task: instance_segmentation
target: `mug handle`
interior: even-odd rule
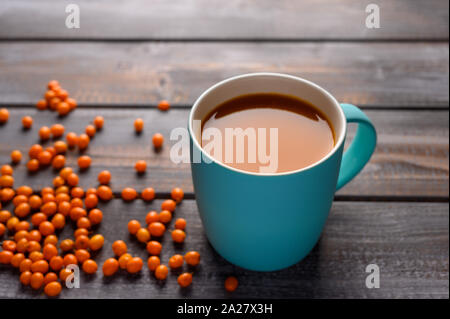
[[[355,136],[349,148],[344,152],[340,168],[340,171],[337,184],[337,191],[341,188],[355,177],[363,168],[369,160],[375,149],[377,140],[377,136],[376,131],[370,119],[366,115],[366,114],[357,107],[350,104],[341,104],[342,109],[348,123],[358,123],[358,128]]]

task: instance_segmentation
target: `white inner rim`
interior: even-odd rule
[[[202,156],[206,156],[210,160],[226,168],[237,172],[251,175],[268,176],[277,176],[293,174],[307,170],[322,163],[332,156],[341,145],[344,140],[346,129],[346,121],[345,116],[338,102],[329,92],[317,85],[307,80],[297,77],[289,75],[274,73],[251,73],[232,77],[222,81],[214,85],[205,91],[195,102],[190,112],[188,125],[190,134],[195,144],[202,152]],[[262,92],[273,92],[292,95],[308,101],[321,110],[327,117],[333,126],[336,140],[334,148],[324,157],[320,160],[306,167],[291,171],[278,173],[263,173],[246,171],[229,166],[215,159],[203,150],[193,130],[192,125],[194,119],[203,119],[213,109],[221,103],[233,98],[244,94],[259,93]],[[196,116],[200,109],[202,110],[200,116]]]

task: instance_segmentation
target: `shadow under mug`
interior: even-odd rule
[[[191,110],[188,124],[191,148],[191,168],[198,209],[207,237],[214,248],[223,258],[236,265],[247,269],[259,271],[273,271],[288,267],[302,260],[312,249],[319,239],[330,211],[335,192],[356,176],[369,160],[376,146],[376,131],[369,118],[358,107],[348,104],[339,104],[333,96],[321,87],[304,79],[288,75],[272,73],[255,73],[232,77],[213,86],[204,92],[196,101]],[[263,92],[273,92],[296,96],[308,101],[321,110],[329,118],[335,132],[336,142],[332,151],[319,161],[307,167],[290,172],[269,174],[248,172],[233,168],[215,160],[201,148],[201,131],[197,128],[194,132],[193,120],[203,120],[208,113],[219,104],[240,95]],[[357,132],[349,148],[343,153],[348,121],[358,123]]]

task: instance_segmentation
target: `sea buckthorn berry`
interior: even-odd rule
[[[56,80],[52,80],[48,82],[47,86],[49,90],[54,90],[59,88],[60,87],[60,83]]]
[[[168,101],[164,100],[161,100],[158,104],[158,109],[164,111],[166,111],[170,109],[170,105]]]
[[[61,102],[62,101],[61,98],[60,98],[56,96],[56,97],[51,98],[49,102],[50,108],[53,111],[57,110],[58,106]]]
[[[121,195],[122,195],[122,199],[126,201],[130,201],[134,200],[137,196],[137,191],[132,188],[128,187],[123,189]]]
[[[68,98],[65,100],[68,104],[70,108],[70,110],[74,110],[77,106],[77,101],[75,99],[68,97],[70,98]]]
[[[135,163],[135,169],[137,172],[137,173],[141,174],[145,173],[147,165],[145,161],[144,160],[140,160]]]
[[[62,214],[58,213],[54,215],[51,221],[51,222],[55,228],[56,229],[63,229],[65,225],[65,216]]]
[[[14,183],[14,179],[13,177],[8,175],[5,175],[0,177],[0,186],[6,188],[10,188],[12,187]]]
[[[44,245],[42,252],[46,260],[50,260],[54,257],[58,255],[58,251],[55,245],[51,244],[48,244]]]
[[[64,264],[63,258],[60,256],[54,256],[56,257],[52,257],[49,263],[50,268],[54,271],[59,271],[63,268]]]
[[[69,265],[74,264],[74,265],[78,264],[78,261],[75,255],[73,254],[66,254],[63,259],[64,265],[66,268]]]
[[[63,282],[65,282],[68,277],[73,273],[73,271],[67,268],[63,268],[63,270],[62,268],[59,274],[60,280]]]
[[[14,235],[14,240],[16,243],[22,239],[26,239],[28,235],[28,231],[24,230],[21,230],[17,231]]]
[[[45,221],[39,225],[39,230],[43,236],[47,236],[53,234],[55,230],[55,228],[51,222]]]
[[[20,162],[22,158],[22,153],[18,150],[13,150],[11,153],[11,159],[12,163],[16,164]]]
[[[87,236],[89,235],[89,231],[87,229],[83,228],[78,228],[74,233],[74,237],[76,238],[82,235]]]
[[[13,173],[13,168],[9,165],[3,165],[1,168],[1,175],[10,175],[10,177]]]
[[[53,137],[53,138],[57,138],[61,137],[64,133],[65,129],[63,125],[59,124],[55,124],[51,126],[51,133]]]
[[[146,216],[146,221],[147,225],[148,225],[154,222],[158,222],[159,220],[159,214],[155,211],[150,211]]]
[[[57,212],[57,205],[55,202],[51,201],[49,202],[48,202],[43,205],[42,204],[41,211],[47,216],[51,216]]]
[[[191,266],[195,266],[199,264],[200,260],[200,255],[198,252],[194,251],[190,251],[185,254],[184,258],[187,264]]]
[[[1,110],[0,108],[0,124],[3,124],[7,122],[9,118],[9,112],[6,108],[2,108]]]
[[[49,151],[45,150],[39,154],[38,157],[39,164],[44,165],[49,165],[51,162],[53,157],[51,153]]]
[[[51,136],[51,132],[50,128],[46,126],[42,126],[39,130],[39,136],[42,141],[48,140]]]
[[[58,276],[53,272],[48,272],[44,277],[44,285],[47,285],[52,282],[56,282],[58,280]]]
[[[178,218],[175,222],[174,226],[175,226],[176,229],[184,230],[186,226],[186,220],[182,218]]]
[[[17,195],[23,195],[28,197],[32,195],[33,193],[33,189],[31,187],[24,185],[22,185],[16,189]]]
[[[75,248],[78,249],[86,249],[89,247],[89,243],[90,241],[88,236],[84,235],[79,235],[81,236],[77,236],[75,240]]]
[[[97,271],[98,267],[96,262],[94,260],[88,259],[82,264],[82,268],[85,273],[89,274],[93,274]]]
[[[67,99],[69,94],[68,93],[68,92],[60,87],[56,89],[55,88],[55,92],[58,97],[62,100],[63,100]]]
[[[80,134],[78,138],[78,148],[81,150],[83,150],[87,148],[90,142],[90,139],[88,135],[83,133],[84,134]]]
[[[119,267],[122,269],[126,269],[126,266],[128,262],[132,257],[130,254],[126,253],[119,257]]]
[[[60,249],[64,252],[66,252],[72,250],[74,246],[74,241],[71,239],[65,239],[61,241],[60,245]]]
[[[34,272],[36,273],[33,273],[30,279],[30,285],[33,289],[37,290],[41,288],[44,282],[44,278],[43,274],[39,272]]]
[[[88,188],[86,191],[86,196],[93,194],[93,195],[97,195],[97,189],[95,188]]]
[[[165,224],[163,224],[159,222],[153,222],[148,226],[148,230],[150,231],[151,236],[160,237],[163,235],[166,229],[164,225]]]
[[[80,198],[72,198],[72,200],[70,202],[72,208],[83,208],[83,200]],[[86,212],[83,212],[83,216],[80,217],[86,216],[88,215],[84,213]]]
[[[109,171],[105,170],[98,174],[98,179],[99,183],[105,185],[109,184],[109,183],[111,179],[111,173]]]
[[[83,170],[89,168],[91,164],[91,158],[89,156],[85,155],[81,156],[80,156],[77,161],[79,168]]]
[[[35,262],[31,265],[31,271],[34,273],[39,272],[43,274],[47,273],[49,268],[48,263],[47,261],[43,260],[39,260]]]
[[[53,185],[56,189],[57,188],[61,186],[65,185],[65,181],[62,177],[58,176],[56,176],[53,180]]]
[[[155,271],[156,269],[160,264],[160,258],[156,256],[150,256],[148,259],[147,264],[150,271]]]
[[[97,130],[101,130],[103,128],[104,122],[104,118],[101,116],[96,116],[93,121],[93,123]]]
[[[136,220],[130,220],[128,223],[128,230],[130,234],[135,235],[136,235],[138,231],[141,227],[141,224]]]
[[[115,255],[119,257],[127,253],[127,246],[125,242],[121,240],[116,240],[112,245],[112,249]]]
[[[152,142],[155,148],[161,148],[163,144],[164,140],[163,134],[157,133],[155,134],[154,134],[152,138]]]
[[[32,263],[31,259],[26,258],[20,263],[19,267],[19,271],[22,272],[29,271],[31,270],[31,266],[33,262]]]
[[[231,292],[235,291],[236,290],[238,286],[238,282],[237,278],[233,276],[228,276],[230,277],[227,277],[224,284],[226,291]]]
[[[69,104],[67,102],[63,101],[59,102],[56,109],[60,116],[64,116],[68,114],[71,110]]]
[[[161,205],[161,209],[163,210],[167,210],[171,212],[174,212],[176,207],[176,204],[174,200],[169,199],[164,201],[163,201]]]
[[[0,223],[0,237],[4,235],[6,231],[6,228],[4,224]]]
[[[173,241],[177,243],[181,243],[184,242],[186,235],[184,231],[179,229],[176,229],[172,231],[172,237]]]
[[[25,260],[25,255],[22,253],[16,253],[11,259],[10,263],[13,267],[18,268],[19,268],[22,261]]]
[[[14,253],[16,250],[16,243],[14,241],[10,240],[4,240],[2,246],[3,250],[10,251]]]
[[[32,230],[28,233],[27,240],[29,241],[33,241],[40,242],[42,238],[42,237],[41,233],[38,230],[34,229],[36,230]],[[40,213],[41,214],[45,217],[45,219],[41,221],[45,221],[46,220],[46,216],[44,214]]]
[[[31,209],[36,210],[40,208],[42,204],[42,199],[37,195],[33,195],[29,197],[29,202]]]
[[[150,235],[149,231],[145,228],[140,228],[136,234],[138,241],[145,243],[150,239]]]
[[[170,222],[172,218],[172,214],[171,212],[167,210],[164,210],[159,213],[159,221],[162,223],[166,224]]]
[[[190,273],[183,273],[179,275],[177,281],[180,286],[184,288],[189,286],[192,282],[192,274]]]
[[[48,244],[52,244],[56,246],[58,242],[58,239],[56,235],[52,234],[47,236],[46,236],[44,240],[44,245]]]
[[[178,187],[174,188],[173,188],[171,192],[171,196],[174,201],[178,203],[181,202],[184,196],[184,193],[182,189]]]
[[[64,167],[59,173],[59,177],[60,175],[63,179],[67,180],[68,176],[73,173],[73,169],[70,167]]]
[[[50,153],[52,158],[56,155],[56,151],[54,147],[52,146],[48,146],[50,147],[46,147],[45,150],[46,151]]]
[[[99,186],[96,192],[97,193],[99,198],[104,201],[108,201],[112,199],[113,195],[111,188],[105,185],[100,185],[102,186]]]
[[[143,262],[141,258],[137,257],[133,257],[127,262],[126,269],[128,273],[133,274],[137,273],[141,270],[143,266]]]
[[[91,257],[89,252],[85,249],[79,249],[75,251],[75,255],[79,263],[83,263]]]
[[[157,266],[154,273],[156,278],[160,280],[165,280],[167,277],[169,271],[167,267],[168,266],[162,265],[158,265],[160,266]]]
[[[17,233],[16,234],[22,231],[25,231],[27,235],[30,227],[30,225],[28,221],[21,221],[16,225],[15,229]],[[21,237],[17,239],[20,239],[25,237]]]
[[[7,202],[11,201],[14,197],[15,195],[15,191],[11,188],[4,188],[1,190],[1,194],[0,199],[2,202]]]
[[[93,138],[95,136],[96,132],[96,130],[95,126],[91,125],[87,125],[85,129],[85,133],[91,138]]]
[[[119,267],[119,263],[116,259],[112,258],[108,258],[104,263],[102,267],[102,269],[104,276],[111,276],[115,274],[118,271]]]
[[[155,190],[153,188],[149,187],[142,190],[141,194],[141,198],[146,201],[150,201],[154,199],[155,197]]]
[[[22,119],[22,125],[24,129],[30,129],[32,127],[33,121],[32,117],[30,116],[24,116]]]
[[[56,193],[55,201],[58,205],[62,202],[68,202],[72,199],[71,198],[68,194],[68,190],[67,186],[63,185],[63,186],[58,187]]]
[[[15,215],[21,218],[25,218],[30,213],[31,209],[28,203],[23,203],[19,205],[15,208]]]
[[[55,197],[53,193],[47,193],[42,196],[42,200],[43,204],[45,204],[51,202],[56,202],[56,201]]]
[[[58,296],[61,293],[62,287],[60,283],[56,281],[52,281],[45,285],[44,290],[44,292],[47,296],[52,297]]]
[[[177,254],[169,258],[169,263],[168,263],[170,268],[172,269],[176,269],[182,267],[184,260],[182,255]]]
[[[27,286],[29,285],[31,281],[32,273],[29,271],[25,271],[23,272],[22,272],[19,279],[22,285]]]
[[[98,202],[98,197],[95,195],[91,194],[87,196],[86,195],[85,201],[85,205],[86,209],[96,208],[95,207],[97,206]]]
[[[40,260],[44,258],[42,253],[40,252],[41,248],[41,246],[39,242],[34,241],[30,241],[29,240],[27,249],[29,253],[30,253],[28,257],[33,261]]]
[[[156,241],[151,241],[147,244],[146,248],[149,254],[154,255],[158,255],[161,253],[162,247],[161,243],[160,243]]]
[[[78,185],[79,181],[79,177],[74,173],[72,173],[67,176],[67,180],[66,180],[68,185],[73,187]]]
[[[52,163],[52,167],[55,169],[60,169],[64,167],[65,165],[65,156],[61,155],[57,155],[53,158]]]
[[[0,210],[0,221],[1,223],[5,223],[11,218],[11,214],[10,212],[6,210],[2,210],[1,212]]]
[[[48,105],[46,100],[42,99],[40,100],[36,103],[36,108],[39,110],[43,110],[47,109],[47,107]]]
[[[90,238],[89,244],[89,248],[93,251],[95,251],[99,250],[103,247],[104,243],[104,237],[100,234],[96,234]]]
[[[73,132],[69,132],[66,136],[66,141],[69,148],[72,148],[76,146],[78,142],[78,138],[76,134]]]
[[[74,187],[73,189],[72,187],[71,193],[70,191],[72,197],[77,198],[82,198],[84,195],[84,190],[80,187]]]
[[[67,148],[67,144],[63,141],[56,141],[53,146],[57,154],[62,154],[66,152],[68,147]]]
[[[11,260],[13,257],[13,252],[4,250],[0,252],[0,264],[10,264]]]
[[[18,239],[17,244],[16,251],[20,253],[26,253],[28,250],[28,240],[25,238],[23,238],[19,240]]]
[[[88,217],[92,225],[96,225],[100,224],[103,218],[103,214],[101,210],[94,208],[89,213]]]
[[[141,118],[137,118],[134,123],[134,127],[136,132],[138,133],[142,132],[144,126],[144,122]]]

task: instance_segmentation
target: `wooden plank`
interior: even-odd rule
[[[267,273],[247,271],[230,264],[219,256],[208,243],[203,231],[194,201],[186,200],[176,209],[175,216],[187,219],[187,237],[185,243],[179,247],[172,244],[169,233],[163,237],[162,262],[166,264],[171,255],[192,250],[198,250],[202,256],[201,264],[194,271],[193,285],[188,289],[180,289],[176,281],[177,272],[171,273],[165,283],[159,284],[146,267],[137,277],[120,273],[109,279],[105,279],[100,272],[93,276],[82,275],[79,289],[64,289],[60,297],[67,298],[259,298],[448,298],[449,294],[449,214],[448,203],[401,203],[339,202],[335,203],[321,239],[311,253],[301,262],[285,270]],[[111,243],[119,239],[125,240],[132,254],[146,259],[148,255],[144,245],[138,243],[128,235],[126,224],[131,218],[143,221],[147,211],[159,208],[160,201],[146,205],[140,200],[127,205],[118,199],[100,206],[105,216],[104,221],[98,230],[106,239],[104,247],[95,258],[100,265],[112,256]],[[43,294],[21,286],[18,279],[18,272],[6,266],[0,266],[0,298],[43,298]],[[366,266],[373,263],[380,267],[380,289],[367,289],[365,285]],[[223,287],[224,279],[229,275],[236,275],[240,284],[233,294],[226,293]],[[72,227],[66,227],[60,239],[71,235]]]
[[[32,1],[3,1],[0,13],[0,39],[22,38],[117,39],[292,39],[425,39],[448,38],[448,2],[439,0],[426,1],[414,0],[399,0],[395,1],[381,0],[376,2],[380,8],[380,29],[370,29],[365,26],[366,15],[365,8],[371,1],[346,0],[346,1],[315,0],[301,1],[282,0],[278,1],[264,0],[253,1],[235,0],[226,2],[206,0],[186,0],[167,1],[161,0],[146,2],[136,0],[122,1],[96,1],[80,0],[76,2],[80,8],[80,29],[68,29],[65,25],[66,16],[65,7],[69,2],[52,0]]]
[[[0,104],[33,104],[41,97],[47,81],[56,77],[81,104],[122,106],[155,104],[161,99],[167,99],[177,105],[190,105],[206,89],[217,82],[234,75],[255,72],[276,72],[292,74],[314,81],[328,90],[340,101],[362,106],[393,107],[448,107],[449,101],[448,87],[449,83],[449,52],[448,43],[226,43],[92,43],[81,42],[57,43],[40,41],[31,43],[17,42],[0,42],[0,66],[2,73],[0,80]]]
[[[176,142],[169,140],[170,132],[174,127],[186,127],[189,109],[174,109],[167,112],[161,112],[154,109],[78,109],[66,118],[58,119],[55,114],[27,108],[11,108],[10,122],[0,127],[0,165],[9,162],[9,154],[14,149],[19,149],[26,155],[30,146],[38,141],[38,131],[41,126],[59,122],[64,124],[67,131],[82,132],[84,128],[98,114],[105,116],[105,128],[95,136],[87,152],[93,159],[92,166],[88,171],[80,174],[80,182],[83,187],[97,186],[96,176],[102,169],[109,169],[112,173],[112,188],[117,194],[126,186],[134,187],[139,190],[148,186],[154,187],[160,196],[167,194],[174,186],[181,186],[187,194],[193,192],[189,164],[175,164],[170,159],[170,146]],[[416,198],[429,197],[448,198],[449,190],[449,111],[391,111],[375,110],[366,112],[372,119],[378,132],[378,145],[375,153],[368,165],[352,182],[338,192],[338,196],[371,197],[407,197]],[[33,176],[27,174],[24,162],[15,169],[16,186],[26,184],[38,189],[49,185],[56,173],[49,169],[44,170]],[[165,146],[160,153],[155,153],[151,145],[151,136],[156,132],[161,132],[166,138]],[[148,173],[140,177],[135,174],[134,163],[142,158],[148,162]],[[31,131],[22,131],[20,119],[25,115],[31,115],[35,122]],[[142,117],[146,123],[143,134],[138,136],[134,134],[133,122],[138,117]],[[71,151],[68,156],[68,165],[76,167],[77,151]],[[354,127],[350,126],[349,141],[353,137]]]

